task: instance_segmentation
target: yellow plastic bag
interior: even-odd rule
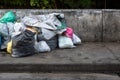
[[[8,41],[7,48],[7,53],[11,54],[12,52],[12,39],[9,43]]]

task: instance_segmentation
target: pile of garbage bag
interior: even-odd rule
[[[12,57],[23,57],[35,54],[36,53],[50,52],[51,51],[57,48],[72,48],[76,47],[77,44],[81,44],[81,39],[74,33],[73,29],[67,26],[66,21],[64,15],[65,14],[59,13],[54,13],[42,15],[32,15],[23,17],[19,22],[17,20],[15,15],[12,11],[8,11],[0,20],[0,49],[3,50],[7,51]]]

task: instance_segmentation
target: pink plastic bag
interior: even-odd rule
[[[72,39],[73,37],[73,29],[69,27],[67,27],[67,29],[64,33],[64,35]]]

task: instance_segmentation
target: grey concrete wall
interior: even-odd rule
[[[46,10],[30,9],[11,9],[11,10],[16,13],[17,18],[21,18],[28,15],[35,14],[33,15],[46,14],[56,12],[60,13],[64,13],[65,15],[65,16],[67,23],[68,27],[72,27],[73,28],[75,33],[83,40],[81,41],[107,41],[105,42],[110,41],[120,41],[120,26],[119,28],[120,22],[120,10],[108,10],[98,9],[100,10],[92,9],[72,9],[56,10]],[[10,10],[10,9],[1,9],[0,12],[0,17],[6,12]]]
[[[120,10],[103,10],[103,41],[120,41]]]

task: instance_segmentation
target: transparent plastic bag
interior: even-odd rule
[[[38,51],[36,52],[50,52],[51,49],[50,48],[46,42],[45,41],[41,41],[37,42],[36,40],[34,48]]]
[[[73,39],[72,39],[74,44],[81,44],[81,39],[75,34],[73,34]]]

